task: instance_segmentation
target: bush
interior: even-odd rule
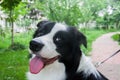
[[[5,34],[4,29],[3,31],[1,24],[0,26],[0,36],[4,38],[5,36]]]
[[[19,19],[16,23],[16,24],[21,27],[25,27],[26,25],[26,27],[31,26],[29,25],[33,22],[32,21],[31,19],[26,19],[25,17],[25,19],[20,21]]]
[[[120,43],[120,34],[116,34],[112,36],[113,40],[118,41],[119,45]]]
[[[16,51],[17,50],[23,50],[27,48],[23,45],[17,42],[12,45],[10,45],[8,49],[11,49]]]

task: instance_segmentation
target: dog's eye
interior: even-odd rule
[[[63,41],[62,40],[62,39],[58,37],[54,40],[57,42]]]

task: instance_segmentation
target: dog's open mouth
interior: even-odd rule
[[[49,59],[36,56],[30,61],[30,72],[34,74],[36,74],[40,72],[45,66],[50,64],[57,60],[60,56],[56,56],[52,58]]]

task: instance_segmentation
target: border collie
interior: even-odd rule
[[[80,48],[80,45],[85,45],[83,46],[87,47],[87,43],[86,38],[83,34],[73,27],[68,26],[64,24],[60,23],[53,22],[49,21],[42,21],[37,24],[37,29],[34,34],[33,37],[34,38],[30,41],[30,45],[29,48],[31,57],[30,60],[30,70],[27,74],[27,76],[28,80],[109,80],[106,78],[98,71],[96,69],[89,59],[83,54]]]

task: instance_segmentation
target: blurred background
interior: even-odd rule
[[[84,53],[89,56],[89,52],[93,49],[91,47],[93,41],[97,38],[103,34],[111,32],[120,32],[120,0],[0,0],[0,80],[26,80],[25,73],[28,69],[28,50],[29,42],[32,38],[33,33],[37,27],[36,26],[39,21],[43,20],[47,20],[61,22],[75,27],[86,35],[89,43],[88,44],[88,49],[83,48]],[[120,44],[120,34],[116,34],[111,37],[115,40]]]

